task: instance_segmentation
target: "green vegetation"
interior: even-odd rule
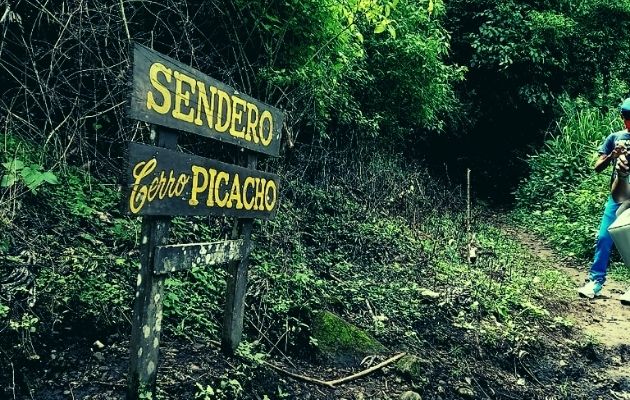
[[[428,345],[440,354],[458,354],[452,380],[471,374],[476,363],[473,348],[481,342],[492,355],[506,362],[524,352],[540,351],[540,330],[563,330],[565,325],[553,310],[563,303],[568,281],[560,273],[535,262],[497,229],[480,222],[482,215],[475,211],[472,223],[478,245],[485,252],[473,266],[466,262],[465,215],[456,210],[460,195],[445,191],[418,168],[402,167],[404,161],[390,154],[346,169],[346,173],[315,185],[285,177],[285,197],[277,220],[257,226],[255,240],[259,245],[252,256],[248,304],[257,305],[247,310],[246,341],[257,343],[255,348],[241,349],[239,355],[253,363],[195,387],[198,398],[209,396],[238,396],[255,389],[261,359],[278,347],[284,352],[300,354],[330,345],[322,340],[315,341],[317,315],[332,315],[320,311],[331,310],[356,325],[387,346],[421,354]],[[41,357],[41,344],[58,329],[80,325],[83,332],[124,329],[130,311],[137,260],[138,221],[119,215],[116,205],[120,196],[112,187],[72,167],[59,176],[60,185],[44,187],[37,195],[38,209],[26,209],[12,223],[25,225],[37,219],[47,231],[31,243],[43,265],[36,277],[38,299],[18,312],[16,308],[2,322],[21,340],[5,342],[2,354],[12,354],[15,362],[26,348],[31,356]],[[165,332],[189,338],[217,337],[225,286],[222,270],[200,268],[168,278],[165,289]],[[183,242],[216,238],[231,228],[218,221],[210,225],[205,220],[176,219],[173,223],[172,241]],[[431,374],[443,374],[439,368],[429,368],[420,387],[427,385]],[[15,231],[7,255],[12,253],[21,232]],[[381,188],[372,182],[387,182],[390,193],[384,196]],[[352,186],[358,195],[349,196],[340,188]],[[427,199],[442,205],[438,211],[427,205]],[[32,200],[28,194],[18,199],[23,205]],[[57,236],[54,232],[74,232]],[[273,390],[264,386],[265,394]]]
[[[617,107],[613,104],[604,112],[584,101],[563,101],[564,116],[558,121],[556,128],[542,149],[528,158],[531,173],[522,183],[516,192],[517,204],[516,218],[525,223],[529,229],[544,237],[559,251],[567,255],[577,257],[586,262],[592,259],[595,240],[604,205],[609,192],[611,167],[599,174],[594,172],[593,167],[597,154],[597,150],[607,135],[623,128]],[[613,275],[623,279],[624,268],[619,269],[621,262],[613,263]]]
[[[45,183],[52,184],[57,184],[58,181],[55,175],[50,171],[42,172],[43,168],[42,166],[37,164],[25,165],[23,161],[16,158],[2,164],[5,169],[5,172],[0,181],[0,187],[8,188],[19,183],[23,184],[27,188],[32,192],[36,193],[38,187]]]
[[[479,0],[457,0],[449,3],[446,20],[452,35],[452,60],[469,68],[466,79],[457,85],[461,112],[460,147],[465,150],[462,154],[478,175],[485,174],[490,178],[480,183],[493,197],[516,189],[515,183],[528,172],[524,161],[533,149],[539,148],[548,137],[548,129],[565,115],[563,108],[583,107],[587,104],[600,111],[614,108],[630,91],[624,69],[630,60],[628,54],[616,50],[628,45],[628,37],[619,34],[630,25],[630,5],[626,2],[612,2],[605,0],[554,1],[520,0],[497,1]],[[452,155],[454,149],[438,153],[439,159]]]
[[[157,394],[164,398],[292,398],[298,394],[286,381],[269,380],[263,361],[278,358],[314,362],[313,354],[331,344],[314,336],[322,316],[337,315],[390,349],[410,352],[402,373],[415,389],[447,398],[475,395],[500,398],[503,386],[522,398],[570,398],[569,389],[551,383],[559,344],[548,341],[550,336],[571,336],[571,323],[559,311],[567,307],[571,284],[564,275],[527,253],[495,223],[493,213],[475,206],[468,222],[462,181],[467,168],[473,169],[473,200],[486,195],[491,202],[509,202],[500,195],[513,191],[516,198],[515,220],[569,255],[588,260],[608,185],[608,175],[591,172],[595,148],[607,134],[620,128],[616,106],[630,89],[625,75],[630,37],[629,1],[443,0],[129,1],[0,2],[0,88],[10,95],[0,99],[0,386],[28,393],[56,380],[50,349],[74,340],[83,344],[110,335],[118,345],[127,337],[139,259],[140,219],[121,215],[120,175],[125,167],[124,147],[127,141],[149,142],[150,127],[127,119],[129,47],[134,41],[149,46],[286,112],[280,159],[260,159],[259,168],[281,175],[281,207],[275,221],[255,222],[245,315],[245,341],[237,353],[242,363],[222,365],[222,374],[205,373],[181,392],[164,385]],[[226,285],[224,268],[196,268],[167,277],[164,287],[164,337],[182,343],[218,340]],[[234,221],[228,218],[173,218],[168,243],[223,240],[231,236]],[[188,134],[179,137],[180,150],[234,164],[234,148]],[[618,262],[612,269],[618,278],[629,279]],[[545,361],[544,384],[533,373]],[[471,245],[479,252],[475,262],[467,260]],[[581,347],[573,341],[561,349],[570,352]],[[18,384],[7,381],[15,372]]]

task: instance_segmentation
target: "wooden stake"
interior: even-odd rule
[[[164,276],[153,275],[153,265],[156,246],[164,244],[168,236],[171,217],[145,216],[142,223],[140,253],[140,268],[137,279],[137,289],[135,297],[130,346],[130,355],[127,392],[127,400],[138,400],[141,395],[151,394],[155,400],[156,377],[158,366],[159,344],[162,322],[162,303]],[[177,133],[161,129],[156,133],[155,127],[151,127],[151,134],[157,146],[176,150],[177,138]]]
[[[471,216],[471,170],[467,168],[467,212],[466,216],[467,222],[467,230],[468,240],[470,244],[471,237],[470,239],[471,228],[470,224]]]

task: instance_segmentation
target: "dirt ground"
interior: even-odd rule
[[[630,396],[630,306],[623,306],[617,298],[624,293],[627,287],[609,278],[600,296],[594,299],[581,298],[576,294],[575,301],[567,317],[575,322],[578,327],[587,335],[606,349],[606,353],[610,356],[609,361],[592,371],[588,379],[592,381],[583,384],[593,384],[609,388],[609,397],[604,398],[629,400]],[[540,240],[524,230],[512,228],[504,228],[505,232],[517,240],[534,255],[551,263],[572,279],[576,288],[581,286],[584,282],[589,265],[582,263],[570,258],[560,258]]]

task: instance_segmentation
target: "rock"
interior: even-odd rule
[[[475,393],[472,388],[464,386],[460,387],[459,387],[457,391],[458,393],[459,394],[464,397],[473,398],[475,397]]]
[[[319,355],[326,360],[339,364],[355,364],[361,361],[365,356],[384,353],[387,349],[379,342],[366,332],[352,324],[349,323],[333,313],[326,311],[315,313],[312,323],[312,336],[316,342]]]
[[[363,392],[362,392],[359,391],[354,393],[354,400],[365,400],[365,396]]]
[[[422,398],[418,393],[411,391],[407,391],[403,393],[402,393],[400,397],[400,400],[422,400]]]
[[[431,368],[431,362],[424,360],[419,357],[414,355],[408,354],[403,357],[394,364],[394,367],[397,373],[404,377],[416,382],[423,380],[425,376],[424,373],[426,370]]]
[[[106,346],[103,343],[98,340],[97,340],[93,343],[93,347],[100,350],[101,349],[102,349]]]
[[[101,352],[96,352],[94,353],[93,354],[94,358],[101,362],[104,361],[105,358]]]

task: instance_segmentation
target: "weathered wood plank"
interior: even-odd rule
[[[213,215],[268,219],[273,219],[277,212],[279,200],[279,179],[276,175],[165,149],[131,142],[128,148],[128,164],[126,170],[125,199],[124,212],[134,215]]]
[[[163,246],[158,246],[156,250],[154,269],[154,274],[163,274],[190,269],[196,266],[210,266],[224,264],[239,260],[250,251],[243,246],[243,240],[230,240],[219,242],[182,244]]]
[[[182,63],[139,44],[135,44],[133,52],[133,87],[130,104],[130,117],[139,120],[211,138],[273,156],[278,156],[284,115],[279,109],[263,103],[228,86]]]
[[[128,376],[127,400],[137,400],[149,393],[155,398],[156,379],[158,366],[159,348],[162,320],[162,302],[164,277],[153,275],[153,264],[156,246],[163,243],[167,239],[170,226],[170,218],[161,216],[145,216],[143,220],[141,230],[140,261],[140,268],[137,278],[137,287],[135,296],[130,345],[130,356]],[[176,147],[177,137],[176,133],[162,130],[156,134],[155,141],[158,146]],[[151,133],[155,135],[154,129]]]

